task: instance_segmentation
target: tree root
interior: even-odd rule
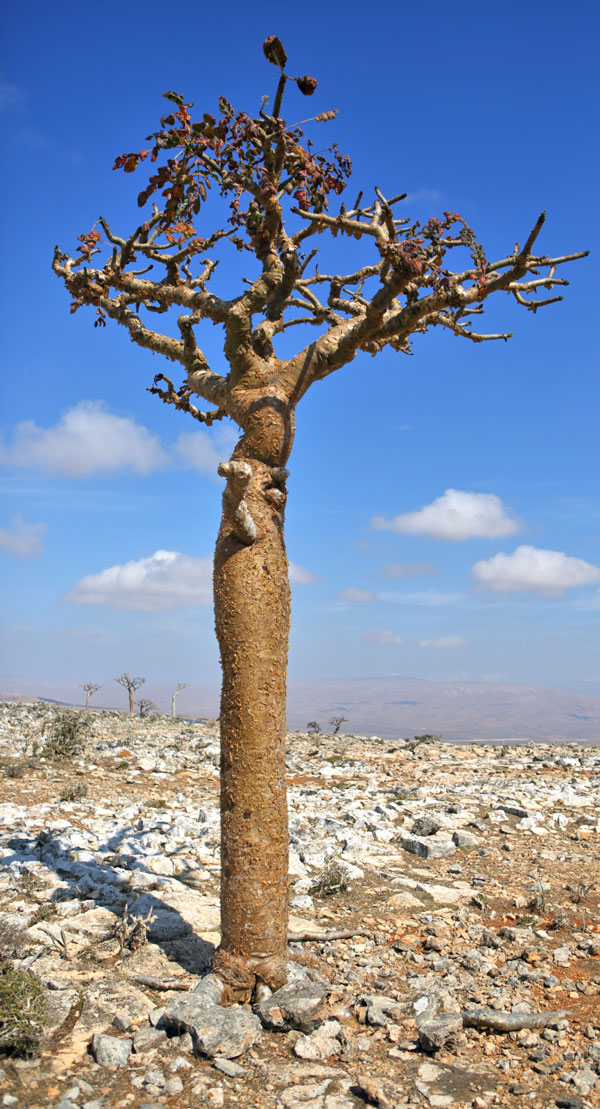
[[[359,929],[351,929],[331,930],[323,932],[307,930],[302,932],[292,933],[288,934],[288,941],[293,943],[310,942],[327,942],[332,940],[347,939],[357,936],[363,936],[374,939],[375,933],[372,929],[357,928]]]

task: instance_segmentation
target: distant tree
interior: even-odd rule
[[[89,682],[82,685],[81,688],[85,691],[86,695],[86,701],[85,708],[89,710],[89,705],[91,696],[102,687],[100,685],[92,682]]]
[[[189,683],[180,683],[177,687],[172,696],[172,717],[175,717],[176,713],[176,699],[178,695],[183,689],[188,687]]]
[[[151,699],[147,698],[142,698],[136,702],[139,709],[139,715],[143,717],[158,711],[157,707]]]
[[[114,679],[116,683],[120,684],[127,689],[129,698],[129,714],[133,716],[134,710],[134,704],[133,695],[145,682],[145,678],[135,677],[131,677],[126,671],[118,677]]]
[[[333,735],[338,734],[341,724],[347,721],[346,717],[342,715],[334,715],[329,719],[329,723],[333,729]]]
[[[104,218],[81,236],[74,258],[57,247],[52,265],[72,297],[71,311],[93,306],[100,329],[110,318],[123,327],[134,343],[184,368],[180,387],[164,373],[156,374],[150,393],[204,425],[228,417],[242,430],[231,459],[218,467],[226,481],[214,569],[215,620],[223,673],[221,705],[221,944],[213,965],[214,973],[250,998],[257,981],[279,986],[288,975],[288,825],[286,795],[286,676],[289,633],[289,571],[284,542],[287,466],[294,441],[296,406],[311,387],[351,363],[360,352],[411,354],[411,336],[439,327],[472,343],[509,339],[509,333],[477,333],[472,326],[491,293],[509,294],[531,313],[556,300],[557,268],[586,252],[550,257],[533,253],[545,216],[541,215],[523,242],[492,262],[462,215],[449,211],[423,222],[396,216],[404,192],[387,199],[377,186],[372,198],[328,210],[329,201],[345,190],[352,165],[335,144],[328,149],[280,116],[284,90],[290,81],[304,96],[314,94],[317,83],[311,76],[291,77],[285,71],[287,56],[279,39],[269,35],[263,46],[266,59],[280,70],[274,102],[251,117],[220,96],[216,113],[192,118],[191,105],[177,92],[164,93],[170,107],[144,150],[120,154],[114,166],[130,175],[146,160],[153,168],[137,199],[139,207],[154,206],[122,236]],[[388,400],[385,378],[365,377],[365,438]],[[224,333],[224,374],[213,371],[200,344],[200,330],[217,325]],[[221,296],[209,287],[220,259],[225,257],[232,296]],[[519,188],[518,173],[499,159],[497,172],[506,172],[510,207]],[[455,148],[459,155],[468,111],[459,97]],[[411,140],[398,139],[394,107],[387,132],[401,155]],[[316,265],[317,242],[328,239],[326,264]],[[327,109],[306,123],[319,127],[337,114]],[[300,339],[293,350],[288,336],[294,327]],[[199,398],[213,407],[203,412],[193,401]],[[240,252],[237,271],[232,246]],[[339,469],[330,480],[345,480]]]
[[[308,734],[312,735],[316,735],[321,733],[321,728],[317,721],[312,721],[307,724],[306,730]]]

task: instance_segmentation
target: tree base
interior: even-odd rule
[[[289,951],[280,957],[271,956],[266,958],[236,956],[220,948],[216,952],[211,972],[223,985],[227,1002],[244,1002],[252,1000],[258,988],[264,984],[273,992],[281,987],[287,982],[288,974]]]

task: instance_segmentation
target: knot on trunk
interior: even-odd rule
[[[267,487],[264,494],[265,498],[277,511],[282,512],[285,506],[287,497],[286,481],[289,476],[289,471],[283,467],[273,467],[271,470],[271,482]]]
[[[224,501],[231,512],[234,534],[239,541],[247,546],[253,544],[259,536],[259,531],[246,502],[245,495],[252,476],[252,468],[249,463],[242,461],[221,462],[218,467],[219,475],[227,478],[227,484],[223,495]]]

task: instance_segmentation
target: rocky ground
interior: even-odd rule
[[[215,723],[78,712],[75,724],[59,720],[53,706],[0,703],[0,1010],[0,1106],[71,1109],[225,1107],[270,1109],[403,1109],[411,1106],[577,1108],[600,1105],[600,747],[567,745],[502,747],[292,733],[289,738],[290,864],[293,977],[283,995],[262,996],[257,1005],[224,1009],[202,991],[218,935],[218,729]],[[22,1026],[34,1036],[36,1020],[44,1029],[34,1056],[15,1056],[9,989],[25,973],[27,1000],[17,1007]]]

